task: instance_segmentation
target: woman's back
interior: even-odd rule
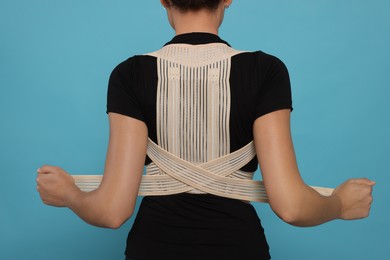
[[[118,66],[111,75],[107,110],[136,118],[145,122],[149,130],[149,137],[164,149],[180,158],[195,164],[204,163],[230,153],[244,146],[253,139],[252,128],[254,121],[257,117],[277,109],[287,108],[291,110],[291,95],[287,71],[282,63],[277,59],[261,52],[248,53],[236,51],[216,35],[205,33],[191,33],[177,36],[160,50],[148,55],[133,57]],[[252,205],[236,200],[209,195],[195,189],[187,193],[165,196],[147,196],[143,200],[133,227],[129,235],[126,255],[136,258],[161,259],[269,259],[268,247],[260,222]],[[237,178],[250,179],[258,166],[255,158],[240,170]],[[268,100],[266,104],[262,101],[266,92]],[[145,250],[146,243],[154,250]],[[124,96],[129,97],[121,103]]]

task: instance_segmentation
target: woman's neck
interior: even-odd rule
[[[176,35],[193,32],[205,32],[214,34],[218,35],[218,30],[220,25],[220,21],[219,16],[214,12],[210,12],[205,10],[196,12],[187,12],[183,13],[177,10],[172,10],[172,25],[176,33]]]

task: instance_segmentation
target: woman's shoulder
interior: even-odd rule
[[[249,51],[240,53],[240,55],[252,58],[253,59],[262,64],[267,65],[284,65],[284,63],[280,58],[273,54],[268,53],[260,50],[255,50],[257,51]]]
[[[116,67],[118,67],[122,68],[127,67],[141,63],[143,63],[151,61],[155,61],[156,58],[146,54],[137,54],[132,56],[131,56],[120,62]]]
[[[130,72],[134,72],[138,69],[144,67],[150,66],[155,64],[156,58],[148,55],[133,55],[120,62],[114,68],[112,72],[113,74],[117,74],[117,73],[121,74],[124,73],[126,74]]]
[[[288,73],[287,68],[284,62],[278,57],[276,55],[270,54],[260,50],[255,51],[248,51],[240,52],[239,54],[232,57],[234,63],[239,65],[239,67],[249,68],[251,72],[253,68],[254,69],[261,72],[262,75],[267,74],[271,72],[279,71],[284,73]]]

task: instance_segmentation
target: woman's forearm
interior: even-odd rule
[[[285,220],[290,224],[295,226],[306,227],[319,225],[326,222],[340,218],[342,208],[340,199],[334,195],[328,196],[324,196],[320,194],[309,186],[306,186],[302,191],[301,197],[299,199],[297,203],[296,201],[295,212],[292,214],[293,218]]]
[[[372,200],[372,188],[376,183],[372,181],[364,178],[350,179],[345,182],[335,189],[331,196],[325,196],[321,195],[313,189],[308,186],[304,185],[290,193],[290,197],[285,196],[285,201],[281,203],[276,209],[276,213],[286,222],[295,226],[300,226],[304,227],[311,226],[315,226],[332,220],[339,219],[350,220],[368,217]]]
[[[120,218],[120,215],[115,212],[110,206],[108,199],[103,197],[99,189],[89,192],[84,192],[79,189],[73,189],[69,194],[66,199],[66,206],[70,209],[76,214],[83,220],[88,223],[95,226],[107,228],[119,228],[125,220]]]

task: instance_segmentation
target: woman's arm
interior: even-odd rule
[[[257,154],[270,205],[273,210],[282,220],[293,225],[300,226],[314,226],[335,219],[354,219],[363,218],[368,216],[372,199],[371,193],[372,187],[375,183],[367,179],[351,179],[336,188],[332,195],[328,197],[322,196],[303,182],[298,169],[290,131],[290,110],[285,109],[273,112],[265,115],[257,119],[254,124],[254,137]]]
[[[74,211],[78,216],[88,223],[97,226],[111,228],[118,228],[132,215],[134,208],[142,175],[145,160],[147,143],[147,128],[144,122],[129,117],[114,113],[109,113],[110,133],[109,143],[103,179],[98,189],[91,192],[83,192],[76,186],[72,177],[59,167],[49,166],[42,166],[38,171],[37,184],[37,188],[44,203],[49,205],[61,207],[67,207]]]

